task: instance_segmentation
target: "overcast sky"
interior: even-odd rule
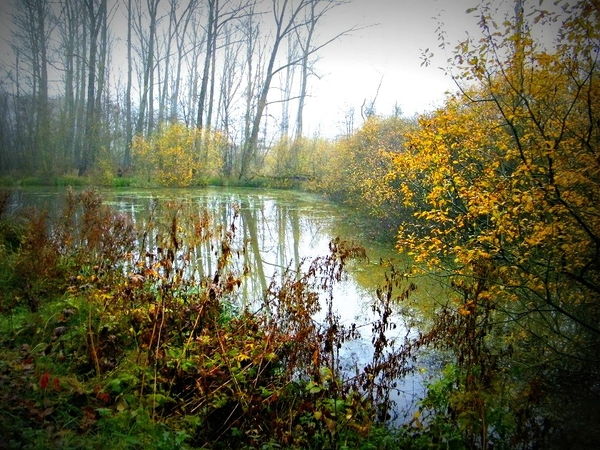
[[[314,132],[320,122],[322,133],[327,135],[343,130],[344,111],[353,106],[360,121],[360,107],[365,99],[370,100],[376,95],[378,85],[381,79],[381,87],[377,98],[376,111],[381,114],[391,114],[396,103],[400,106],[405,115],[409,116],[431,109],[443,100],[445,90],[455,91],[454,82],[438,67],[445,66],[448,55],[440,48],[436,29],[441,21],[450,41],[454,43],[466,37],[466,31],[477,32],[476,20],[464,11],[476,5],[478,0],[356,0],[335,9],[323,23],[320,30],[321,36],[330,35],[353,24],[369,26],[337,41],[320,51],[322,58],[317,65],[317,72],[321,79],[312,78],[312,98],[308,100],[305,120],[310,123]],[[436,53],[429,67],[421,67],[423,52],[426,48]]]
[[[376,112],[384,115],[393,113],[394,104],[398,104],[407,117],[432,109],[443,102],[445,92],[458,90],[455,83],[440,67],[447,69],[447,61],[457,43],[469,35],[478,40],[482,34],[477,24],[478,18],[466,11],[481,4],[482,0],[355,0],[350,3],[339,7],[324,21],[321,30],[322,35],[332,35],[335,30],[342,30],[350,24],[373,25],[333,43],[321,51],[322,59],[317,66],[317,73],[322,76],[321,80],[312,79],[312,90],[313,98],[308,101],[305,120],[313,128],[306,133],[319,132],[328,137],[343,130],[344,111],[353,106],[357,109],[357,118],[360,123],[360,107],[365,99],[370,100],[375,96],[378,84],[382,81],[376,105]],[[526,17],[534,8],[558,12],[563,4],[572,4],[575,0],[523,0]],[[488,0],[491,9],[496,11],[498,22],[507,17],[512,19],[516,0]],[[535,26],[532,30],[533,35],[548,44],[555,39],[559,21],[554,25]],[[439,47],[438,30],[440,23],[449,43],[448,54]],[[423,52],[427,48],[435,54],[428,67],[421,66]]]
[[[306,135],[319,134],[325,137],[333,137],[344,131],[344,115],[353,106],[356,111],[356,125],[360,124],[360,108],[364,101],[369,101],[375,97],[380,80],[381,85],[375,106],[377,113],[386,115],[393,112],[394,105],[398,104],[407,117],[429,110],[442,103],[445,91],[456,91],[456,86],[452,80],[439,66],[445,67],[448,55],[439,46],[437,27],[441,24],[452,47],[469,34],[480,36],[475,17],[465,12],[468,8],[476,6],[482,0],[353,0],[332,10],[320,24],[318,39],[322,42],[355,25],[363,28],[328,45],[319,52],[320,59],[315,66],[319,79],[311,77],[304,118]],[[0,0],[0,35],[6,31],[10,17],[6,9],[6,0]],[[491,4],[500,9],[510,11],[514,6],[514,0],[490,0]],[[422,66],[422,54],[427,48],[435,54],[428,67]],[[540,0],[524,0],[528,4],[538,6]],[[544,0],[544,7],[552,7],[554,0]],[[1,42],[0,49],[5,53],[6,42]]]

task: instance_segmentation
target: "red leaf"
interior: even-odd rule
[[[108,403],[110,399],[110,397],[108,393],[99,392],[96,394],[96,398],[104,402],[104,403]]]
[[[40,387],[45,390],[47,388],[50,376],[50,374],[46,372],[41,376],[40,383]]]
[[[60,384],[60,380],[58,378],[54,378],[53,380],[54,384],[54,390],[57,392],[59,392],[61,388]]]

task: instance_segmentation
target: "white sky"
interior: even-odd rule
[[[305,121],[308,125],[304,134],[319,133],[327,138],[343,132],[344,113],[352,105],[356,110],[356,124],[360,124],[360,107],[365,99],[369,102],[375,95],[382,75],[383,79],[375,107],[378,114],[391,114],[396,102],[407,117],[435,108],[443,102],[446,91],[455,92],[457,87],[449,75],[445,75],[444,70],[455,46],[469,35],[477,40],[482,36],[475,16],[465,11],[481,4],[482,0],[354,0],[350,3],[336,8],[322,24],[321,36],[332,35],[355,24],[377,24],[340,39],[322,50],[316,73],[323,78],[311,80],[311,93],[313,97],[307,101]],[[575,0],[523,0],[526,16],[534,10],[559,11],[564,4],[573,4]],[[513,19],[515,0],[487,0],[499,24],[506,17]],[[532,28],[533,35],[547,43],[554,41],[559,23]],[[446,54],[439,46],[438,29],[441,22],[449,47]],[[421,66],[423,52],[427,48],[435,54],[428,67]]]
[[[376,94],[378,83],[382,82],[375,106],[378,114],[391,114],[396,103],[400,106],[406,117],[432,109],[443,101],[445,92],[457,90],[454,82],[440,67],[445,67],[448,55],[439,46],[437,27],[441,22],[451,49],[469,33],[475,36],[480,36],[475,17],[465,13],[468,8],[477,6],[482,0],[354,0],[332,10],[321,22],[317,38],[323,41],[355,25],[366,27],[328,45],[320,51],[316,71],[320,78],[311,77],[304,117],[305,135],[319,134],[324,137],[334,137],[344,131],[344,114],[353,106],[355,110],[355,126],[361,125],[360,108],[365,100],[370,101]],[[0,35],[4,35],[10,19],[7,9],[6,0],[0,0]],[[489,0],[491,4],[499,9],[511,11],[515,0]],[[436,54],[428,67],[421,66],[421,55],[426,48]],[[524,0],[526,4],[537,7],[540,0]],[[6,42],[2,41],[0,45],[0,53],[7,53]],[[544,0],[544,8],[552,8],[553,0]]]
[[[391,114],[395,103],[399,105],[405,115],[410,116],[428,110],[441,103],[447,90],[456,90],[454,82],[439,68],[446,65],[447,56],[440,47],[436,30],[441,19],[449,41],[453,44],[466,37],[467,30],[477,33],[477,26],[473,17],[464,13],[469,7],[477,6],[478,0],[355,0],[351,3],[338,7],[323,22],[320,29],[321,36],[332,35],[354,24],[377,24],[344,37],[321,50],[321,59],[316,66],[321,79],[311,78],[311,97],[307,102],[305,120],[310,128],[306,130],[308,135],[317,131],[328,137],[341,132],[343,128],[344,113],[352,105],[356,111],[356,122],[360,122],[360,107],[365,99],[369,101],[375,96],[379,82],[383,78],[376,104],[376,111],[381,114]],[[436,54],[429,67],[422,66],[421,53],[427,48]]]

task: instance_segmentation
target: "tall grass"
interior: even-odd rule
[[[77,194],[70,192],[60,217],[52,224],[44,212],[32,212],[18,220],[18,244],[11,246],[10,233],[1,234],[3,258],[0,264],[2,348],[0,352],[0,430],[7,448],[45,448],[64,445],[69,448],[245,448],[382,448],[394,442],[391,433],[379,432],[393,406],[389,394],[396,380],[410,370],[411,346],[394,345],[385,332],[394,326],[393,303],[407,298],[413,287],[402,288],[399,279],[390,280],[373,305],[378,314],[372,325],[375,350],[373,361],[350,372],[342,368],[340,350],[345,343],[360,338],[360,326],[341,324],[333,306],[333,286],[342,279],[348,260],[365,257],[364,250],[337,239],[330,246],[330,253],[298,267],[290,267],[279,282],[274,282],[249,308],[232,301],[251,267],[233,263],[245,253],[247,242],[237,239],[237,213],[226,223],[217,223],[207,214],[189,214],[182,204],[155,204],[148,218],[134,225],[129,218],[106,207],[93,190]],[[198,269],[198,252],[209,249],[215,259],[212,272]],[[325,319],[316,321],[317,312]]]

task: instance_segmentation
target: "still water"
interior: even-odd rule
[[[404,260],[396,252],[392,242],[380,242],[376,240],[377,230],[372,230],[356,213],[311,194],[276,190],[208,187],[199,189],[96,189],[105,203],[121,213],[129,215],[137,224],[143,226],[158,202],[165,204],[182,204],[190,214],[201,214],[206,210],[215,222],[227,226],[233,221],[234,211],[238,211],[236,239],[240,242],[245,241],[248,248],[248,262],[256,282],[263,287],[275,276],[280,275],[286,267],[293,267],[329,253],[329,244],[335,237],[358,244],[367,250],[368,261],[354,261],[349,268],[349,275],[344,283],[348,293],[347,303],[357,307],[381,281],[383,271],[379,263],[381,259],[395,259],[402,265]],[[31,206],[49,212],[51,220],[60,214],[66,194],[66,188],[44,188],[19,189],[13,192],[9,207],[11,213]],[[200,269],[208,276],[212,270],[211,261],[205,261]]]
[[[281,277],[285,269],[309,264],[312,259],[329,254],[329,244],[336,237],[365,247],[368,259],[352,261],[347,268],[348,273],[344,280],[336,286],[334,293],[334,306],[343,325],[357,324],[363,337],[343,348],[345,364],[349,369],[368,360],[372,351],[371,338],[372,304],[376,296],[376,289],[383,283],[384,269],[380,264],[381,260],[391,260],[400,270],[407,268],[408,260],[397,254],[392,242],[381,242],[374,238],[379,233],[360,219],[358,214],[311,194],[287,191],[232,188],[199,188],[195,189],[97,189],[105,203],[121,213],[129,215],[138,225],[144,226],[158,202],[181,204],[192,214],[203,214],[206,210],[215,222],[227,226],[235,220],[237,232],[234,243],[240,247],[245,246],[242,264],[250,269],[250,274],[234,300],[245,307],[254,299],[261,298],[270,282]],[[66,195],[66,188],[32,188],[14,191],[9,206],[11,213],[28,206],[47,210],[51,217],[59,214]],[[441,286],[423,279],[408,303],[414,306],[431,304],[441,292]],[[203,276],[210,276],[215,270],[214,252],[198,251],[197,272]],[[411,376],[399,386],[399,397],[418,396],[422,390],[420,381]],[[397,316],[397,334],[402,337],[407,331],[401,312]]]

